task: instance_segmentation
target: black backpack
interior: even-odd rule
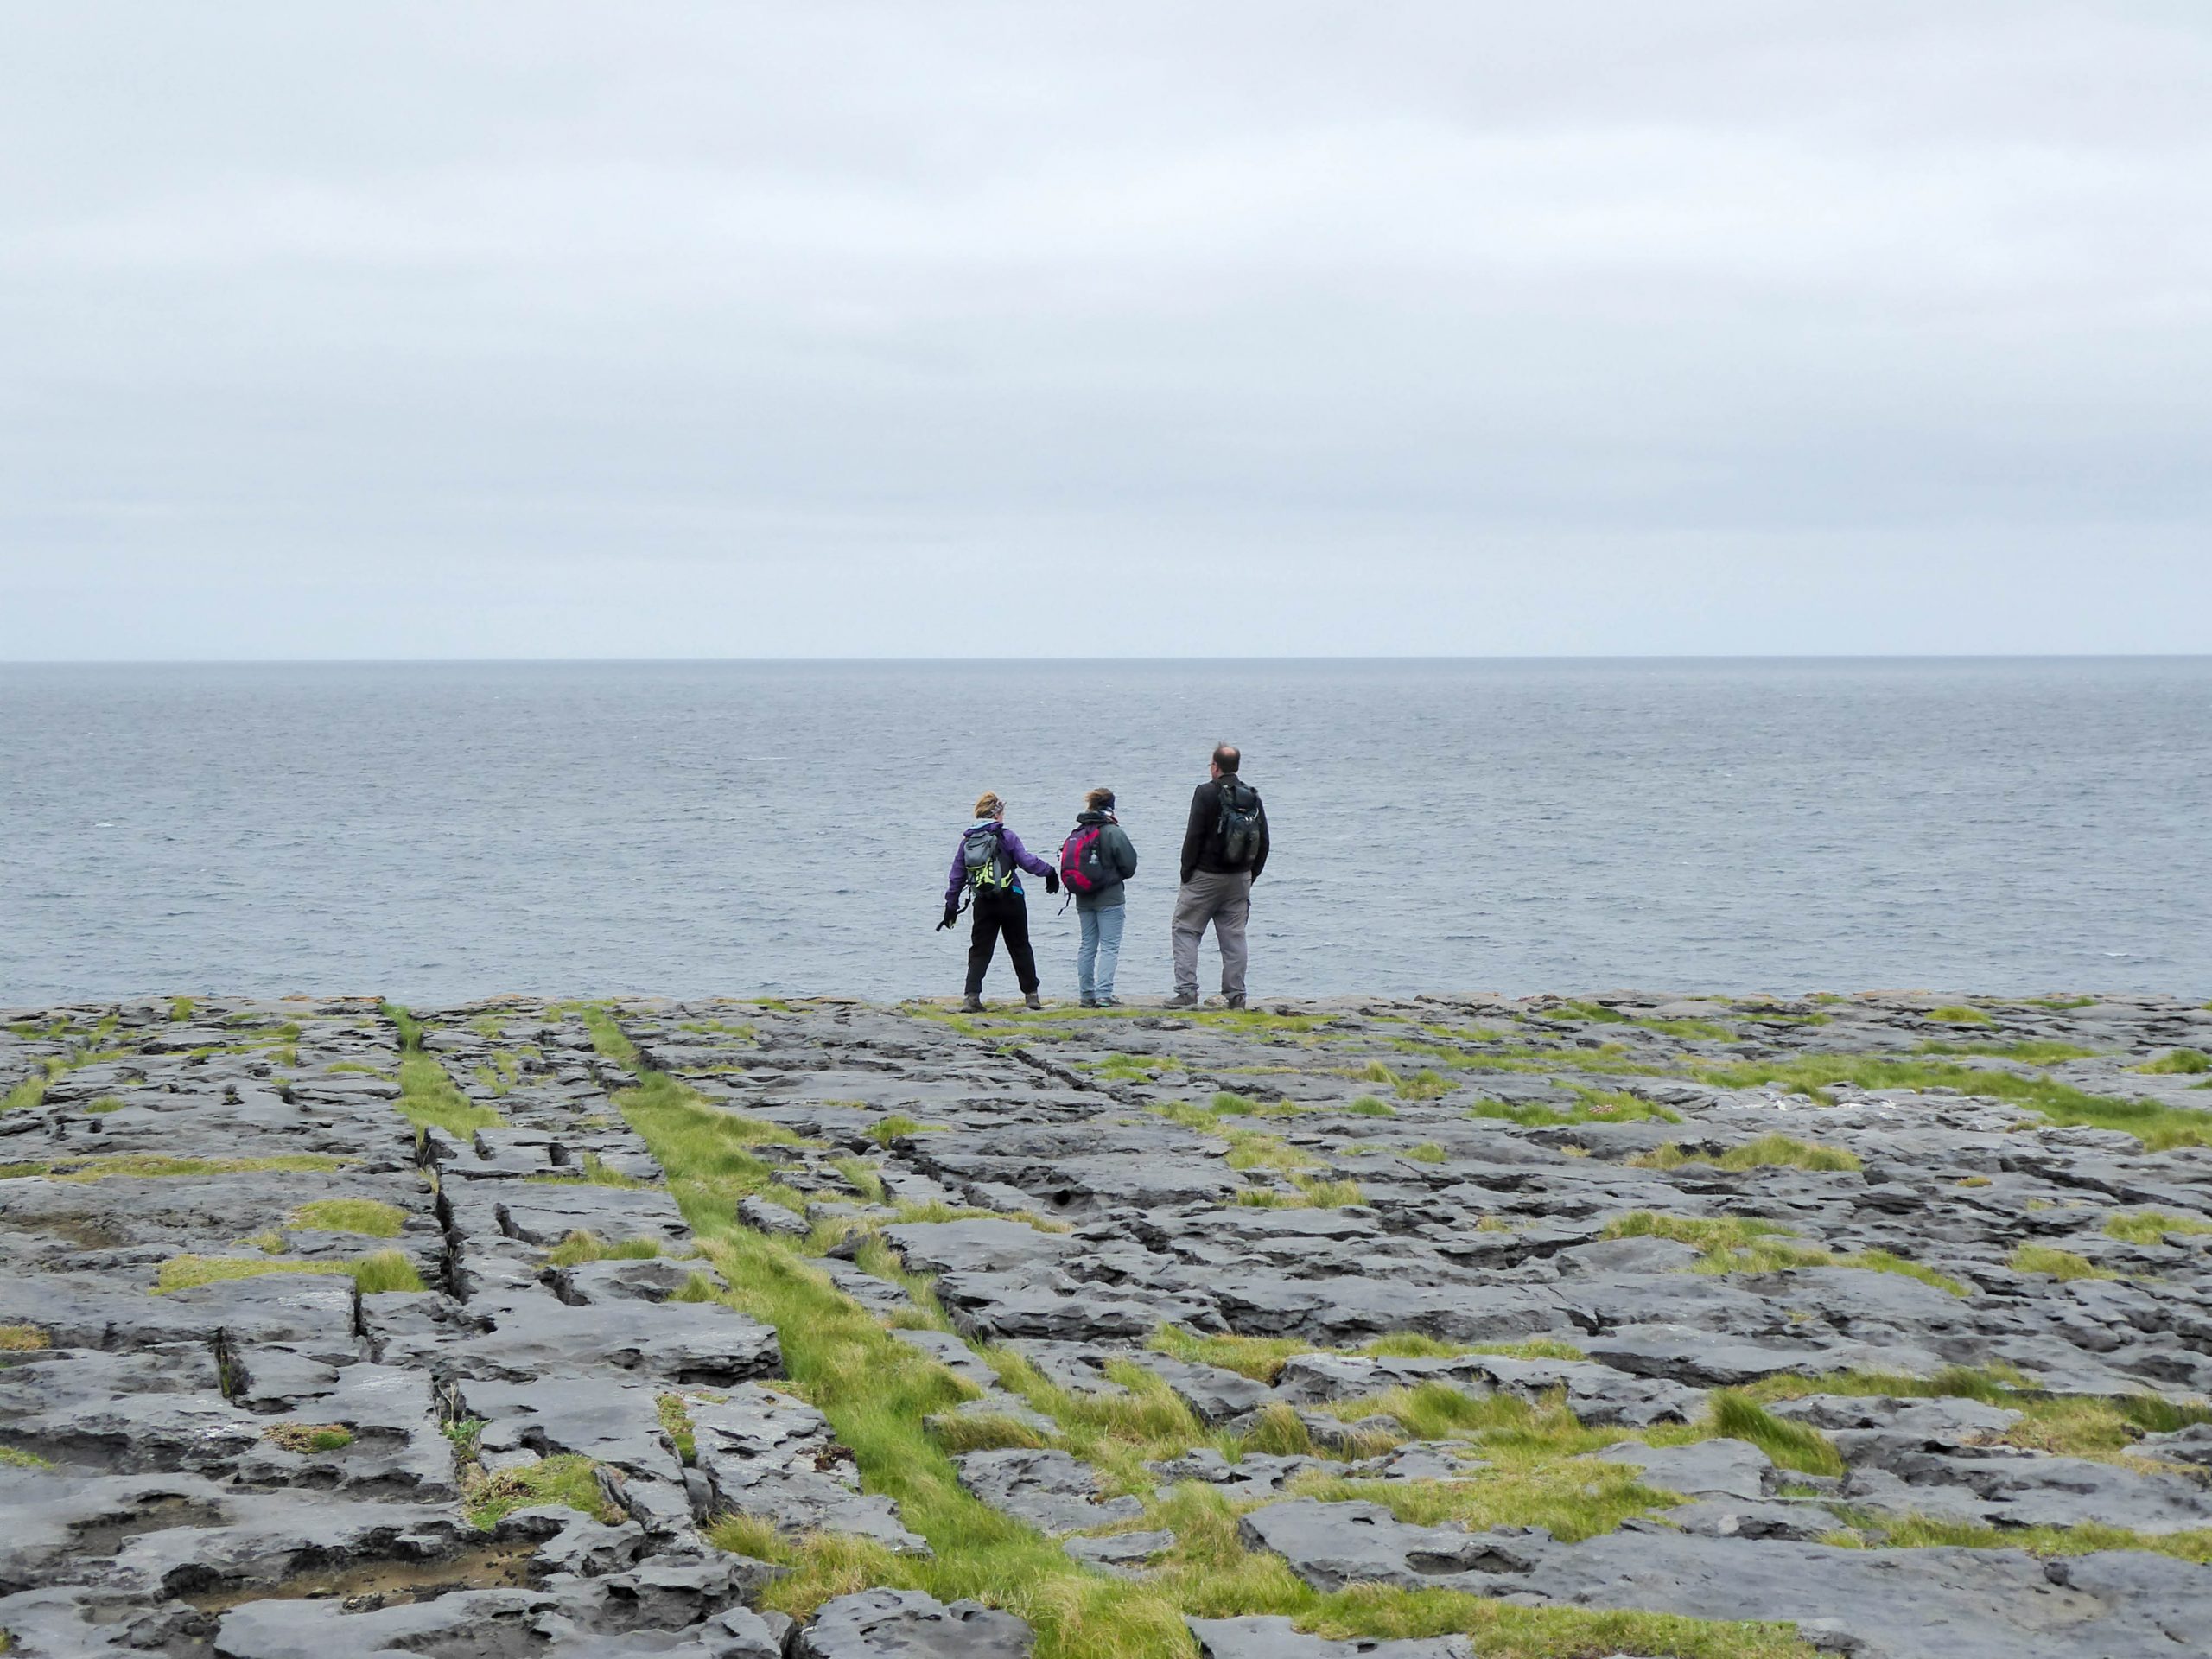
[[[1262,805],[1257,791],[1233,778],[1221,780],[1218,788],[1220,811],[1216,830],[1222,864],[1230,870],[1247,868],[1259,855],[1262,842]]]

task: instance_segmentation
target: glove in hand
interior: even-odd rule
[[[944,931],[952,927],[957,920],[958,912],[957,906],[947,906],[935,931]]]
[[[1048,870],[1045,878],[1046,889],[1048,895],[1056,895],[1061,891],[1061,881],[1057,873]]]

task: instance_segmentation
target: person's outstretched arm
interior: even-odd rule
[[[1002,829],[1001,843],[1005,851],[1021,869],[1040,877],[1049,877],[1057,882],[1058,872],[1056,868],[1028,852],[1016,834],[1009,829]]]
[[[944,900],[946,910],[950,911],[957,906],[964,884],[965,868],[962,847],[957,846],[953,855]]]

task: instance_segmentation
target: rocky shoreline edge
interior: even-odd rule
[[[1621,992],[1577,997],[1343,998],[1227,1008],[957,1012],[943,1002],[505,999],[435,1011],[363,999],[162,998],[0,1014],[0,1631],[12,1654],[474,1658],[648,1654],[734,1659],[998,1655],[1763,1659],[1819,1652],[1930,1659],[2128,1659],[2202,1651],[2212,1601],[2212,1011],[2176,997],[1869,995],[1749,1000]]]

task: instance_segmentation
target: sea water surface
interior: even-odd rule
[[[1168,917],[1187,800],[1217,738],[1241,742],[1277,838],[1252,914],[1255,993],[1643,988],[1737,992],[1912,987],[1999,994],[2082,988],[2212,994],[2212,658],[2028,660],[1370,661],[0,666],[0,1006],[153,992],[375,992],[428,1003],[512,992],[906,995],[958,990],[964,934],[934,931],[952,849],[976,794],[995,787],[1028,843],[1050,854],[1092,784],[1112,785],[1140,854],[1120,977],[1124,995],[1168,988]],[[1031,912],[1048,995],[1072,994],[1076,920],[1032,882]],[[1002,961],[986,994],[1014,990]]]

